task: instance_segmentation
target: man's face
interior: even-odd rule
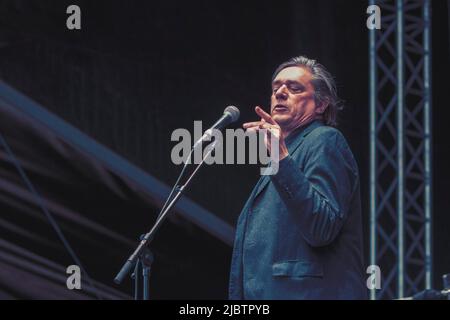
[[[286,68],[280,71],[272,83],[271,107],[270,112],[273,119],[278,123],[285,134],[289,134],[291,131],[300,126],[308,123],[317,117],[318,115],[314,98],[314,89],[311,83],[312,75],[310,71],[306,68],[293,66]]]

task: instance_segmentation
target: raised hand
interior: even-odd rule
[[[266,133],[264,141],[266,147],[271,153],[271,142],[274,138],[278,141],[279,155],[279,161],[286,157],[289,153],[284,140],[284,136],[281,128],[271,116],[260,107],[258,105],[255,109],[256,114],[261,117],[261,120],[259,121],[244,123],[242,127],[248,131],[258,131],[262,129],[266,129]]]

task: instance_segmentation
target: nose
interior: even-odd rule
[[[287,94],[287,86],[284,84],[283,84],[276,90],[275,94],[275,98],[278,100],[286,100],[288,95]]]

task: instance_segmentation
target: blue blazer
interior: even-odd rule
[[[363,247],[359,177],[357,165],[344,137],[337,129],[324,125],[321,121],[317,120],[298,129],[289,136],[286,142],[290,155],[279,162],[279,172],[275,175],[261,177],[244,207],[238,219],[230,274],[229,299],[367,299],[367,293],[363,260]]]

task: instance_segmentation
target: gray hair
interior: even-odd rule
[[[315,90],[314,97],[316,105],[319,106],[326,102],[327,106],[323,114],[323,118],[326,125],[335,127],[337,124],[337,115],[338,111],[342,110],[342,102],[337,95],[337,91],[335,82],[332,76],[323,65],[312,59],[310,59],[304,56],[297,56],[299,57],[294,57],[279,65],[272,77],[272,83],[280,71],[289,67],[303,67],[308,69],[312,75],[311,83]]]

